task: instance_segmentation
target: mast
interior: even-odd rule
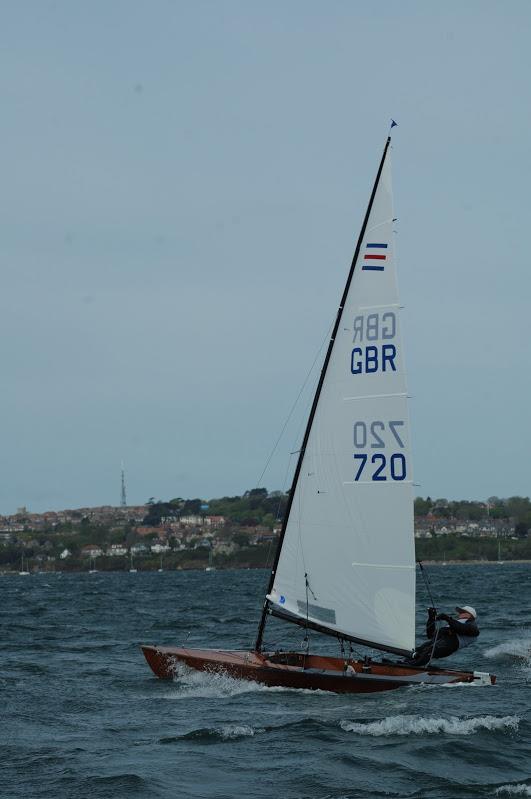
[[[320,377],[310,412],[289,495],[288,502],[267,590],[267,594],[271,593],[277,568],[288,523],[293,500],[314,418],[340,322],[363,241],[389,147],[392,138],[388,135],[359,236],[347,279],[341,299]],[[261,649],[266,620],[270,601],[266,598],[264,602],[255,645],[255,650],[260,651]],[[323,628],[320,632],[325,632],[327,628]],[[294,621],[286,616],[287,620]]]
[[[125,472],[124,463],[122,460],[121,465],[121,507],[126,507],[127,505],[126,493],[125,478]]]

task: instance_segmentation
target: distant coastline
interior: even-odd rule
[[[441,566],[445,567],[458,566],[492,566],[527,565],[531,564],[531,558],[498,561],[494,560],[451,560],[447,561],[429,560],[422,560],[423,566]],[[72,574],[125,574],[130,571],[126,566],[118,569],[116,563],[106,568],[102,563],[103,567],[91,572],[86,568],[70,565],[65,569],[43,568],[36,569],[29,573],[33,575]],[[216,572],[240,570],[263,570],[267,571],[270,567],[258,564],[252,564],[244,562],[228,562],[220,566],[214,567],[211,571]],[[163,568],[161,572],[206,572],[208,561],[202,563],[193,563],[171,567]],[[161,569],[155,564],[135,564],[136,572],[157,573]],[[0,577],[19,576],[19,572],[15,570],[0,569]]]
[[[168,570],[269,568],[278,545],[289,496],[286,492],[255,488],[242,495],[208,500],[175,498],[165,501],[151,499],[144,505],[103,506],[34,513],[23,507],[11,516],[0,516],[0,573],[32,572],[147,571]],[[487,502],[423,498],[417,496],[414,505],[415,558],[434,564],[474,564],[531,561],[531,502],[528,497],[490,498]]]
[[[524,558],[522,559],[511,559],[499,561],[493,560],[451,560],[447,561],[425,560],[422,561],[423,565],[430,565],[428,566],[439,565],[447,566],[456,565],[470,565],[474,566],[479,565],[491,565],[495,566],[500,565],[531,564],[531,558]]]

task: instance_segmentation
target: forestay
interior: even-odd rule
[[[353,272],[336,333],[300,463],[273,583],[267,598],[273,613],[392,651],[411,651],[414,647],[415,573],[412,482],[405,368],[400,333],[398,296],[393,245],[393,210],[389,145],[388,141],[359,243]]]

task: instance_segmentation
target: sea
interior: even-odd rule
[[[431,589],[439,608],[451,611],[456,603],[476,606],[481,633],[476,643],[452,658],[451,665],[496,673],[496,686],[409,687],[373,695],[345,695],[264,687],[224,676],[181,670],[174,681],[158,681],[143,658],[140,643],[248,649],[254,639],[268,574],[262,570],[42,574],[0,576],[1,653],[0,658],[0,799],[167,799],[181,797],[208,799],[374,799],[384,797],[448,799],[531,796],[531,564],[439,565],[428,568]],[[301,646],[302,630],[274,620],[268,627],[266,639],[274,648]],[[424,583],[418,578],[418,639],[429,603]],[[310,649],[339,654],[337,642],[313,635]]]

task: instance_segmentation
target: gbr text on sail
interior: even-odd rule
[[[391,480],[401,482],[407,478],[407,465],[403,432],[407,427],[404,419],[373,418],[367,419],[356,419],[353,424],[354,459],[356,468],[354,480],[376,482]],[[397,334],[397,320],[395,312],[388,310],[374,313],[355,315],[353,327],[353,347],[351,353],[350,371],[354,375],[396,372],[397,347],[394,342]]]
[[[392,311],[386,311],[382,313],[372,313],[365,315],[358,315],[354,318],[353,335],[353,343],[358,345],[352,349],[350,367],[352,374],[372,374],[378,372],[396,371],[395,361],[397,352],[395,344],[387,342],[395,338],[397,329],[396,314]],[[377,342],[381,339],[386,343],[366,343],[369,342]]]

